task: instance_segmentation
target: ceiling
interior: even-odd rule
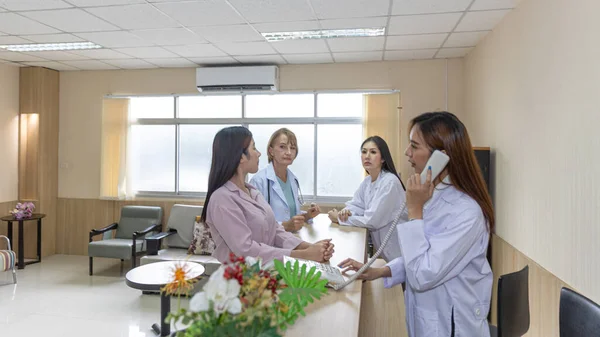
[[[499,23],[502,19],[521,0],[61,0],[0,0],[0,45],[15,44],[91,41],[105,48],[94,50],[28,52],[24,53],[0,51],[0,62],[20,66],[40,66],[63,71],[82,70],[190,67],[219,64],[286,64],[329,63],[462,57]],[[260,33],[319,29],[370,28],[386,27],[386,35],[381,37],[340,38],[331,39],[267,42]]]

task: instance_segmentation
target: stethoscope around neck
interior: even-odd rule
[[[301,206],[302,206],[305,204],[304,199],[302,195],[301,189],[297,178],[294,178],[298,188],[298,200]],[[267,200],[269,205],[271,205],[270,201],[271,193],[270,194],[271,186],[271,180],[269,179],[267,179],[268,186],[267,191]]]

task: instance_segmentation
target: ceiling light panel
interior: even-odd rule
[[[90,49],[97,49],[103,47],[90,42],[73,42],[71,43],[58,43],[36,44],[30,44],[8,45],[0,45],[0,49],[18,52],[25,52],[48,51],[75,50]]]
[[[316,30],[302,31],[282,32],[262,33],[266,40],[271,42],[278,41],[292,40],[313,39],[324,39],[350,37],[370,37],[383,36],[385,33],[385,27],[379,28],[369,28],[347,29]]]

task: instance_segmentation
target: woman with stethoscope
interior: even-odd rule
[[[320,209],[318,205],[312,203],[307,213],[300,210],[304,204],[304,200],[301,193],[300,186],[297,178],[288,167],[296,159],[298,152],[297,140],[295,134],[287,128],[281,128],[273,133],[268,143],[267,150],[269,165],[255,174],[250,181],[250,184],[257,188],[270,205],[275,215],[276,220],[283,226],[286,231],[293,232],[297,231],[303,227],[304,223],[308,222],[320,213]]]

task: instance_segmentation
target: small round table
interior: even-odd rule
[[[189,280],[198,278],[204,273],[205,269],[202,265],[194,262],[186,261],[164,261],[147,264],[137,267],[129,271],[126,275],[126,284],[132,288],[144,291],[158,291],[173,280],[173,271],[178,263],[187,265]],[[170,296],[161,291],[161,316],[160,327],[157,323],[152,325],[152,329],[160,336],[169,336],[170,332],[170,323],[165,322],[166,317],[171,309],[170,304]]]
[[[17,261],[18,269],[24,269],[26,264],[27,265],[41,262],[41,229],[42,219],[47,215],[40,213],[33,213],[31,217],[18,220],[12,215],[8,216],[1,217],[0,220],[8,222],[8,231],[7,236],[13,247],[16,245],[12,242],[13,230],[13,222],[18,222],[18,256]],[[25,221],[33,221],[37,221],[37,260],[25,262],[24,255],[24,238],[23,229]]]

